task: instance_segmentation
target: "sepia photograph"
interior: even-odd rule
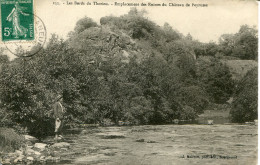
[[[86,0],[0,0],[0,161],[0,165],[135,165],[258,165],[258,2],[253,0]]]

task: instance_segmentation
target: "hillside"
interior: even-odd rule
[[[213,43],[202,43],[194,39],[189,35],[185,36],[166,23],[162,26],[158,26],[152,21],[144,17],[143,13],[133,8],[126,14],[119,17],[107,16],[100,19],[100,25],[87,17],[80,19],[76,24],[74,29],[69,35],[68,39],[64,40],[54,34],[44,49],[34,56],[24,60],[19,58],[6,63],[6,67],[2,67],[0,74],[0,85],[4,90],[0,91],[1,97],[1,105],[6,113],[10,113],[10,120],[27,128],[31,134],[40,137],[52,132],[50,122],[51,106],[59,94],[63,96],[63,104],[66,110],[66,124],[72,126],[85,123],[94,124],[103,124],[108,121],[117,124],[124,122],[134,125],[151,124],[163,124],[172,123],[174,119],[185,120],[192,120],[205,111],[209,104],[225,104],[228,99],[233,96],[236,84],[236,80],[241,78],[251,67],[257,64],[253,61],[245,60],[221,61],[216,54],[224,54],[241,59],[234,50],[226,50],[225,42],[219,44]],[[238,33],[236,39],[243,33],[251,29],[247,27],[242,31]],[[245,51],[242,58],[251,59],[256,57],[247,55]],[[245,33],[246,38],[252,33]],[[236,42],[237,46],[244,43]],[[252,45],[249,49],[256,47]]]

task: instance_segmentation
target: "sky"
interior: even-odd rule
[[[94,5],[92,0],[77,0],[77,2],[89,2],[93,5],[66,5],[68,1],[74,3],[74,0],[34,0],[34,6],[35,14],[42,19],[46,27],[47,33],[47,37],[48,39],[53,32],[66,39],[68,32],[73,30],[77,21],[85,16],[89,17],[98,23],[101,17],[110,15],[117,16],[127,14],[131,7],[126,6],[120,7],[121,6],[110,5],[116,2],[129,2],[142,4],[142,2],[147,4],[150,3],[158,4],[164,3],[168,6],[161,7],[153,6],[142,7],[140,6],[136,8],[140,10],[144,9],[148,12],[145,16],[162,27],[166,21],[168,23],[174,28],[184,35],[191,34],[193,38],[202,42],[206,42],[213,41],[217,42],[219,37],[223,34],[239,32],[238,31],[241,25],[246,24],[252,26],[258,24],[258,9],[257,2],[249,0],[220,0],[216,1],[208,0],[163,0],[165,1],[157,0],[102,0],[104,1],[96,0],[96,2],[109,2],[109,6]],[[184,4],[189,3],[191,7],[179,7],[169,6],[169,3],[176,4]],[[209,7],[195,7],[191,4],[207,4]],[[56,1],[61,5],[56,5]]]
[[[233,0],[225,1],[219,0],[216,2],[207,1],[205,0],[201,1],[173,0],[158,1],[154,0],[132,1],[134,0],[129,1],[125,0],[124,2],[129,2],[160,3],[164,2],[166,4],[172,3],[181,4],[191,3],[197,4],[201,3],[208,4],[208,7],[169,7],[171,6],[163,7],[136,7],[139,9],[145,9],[147,12],[146,17],[155,22],[161,26],[167,21],[172,27],[185,35],[189,33],[196,39],[203,42],[217,41],[221,34],[228,33],[236,33],[241,25],[246,24],[251,25],[257,25],[257,3],[254,1],[243,1]],[[95,5],[88,6],[62,5],[67,3],[67,0],[55,0],[61,3],[61,5],[53,5],[54,0],[36,0],[35,6],[36,14],[42,19],[46,26],[49,34],[52,33],[56,33],[65,37],[69,31],[73,30],[76,22],[82,17],[87,16],[99,23],[101,17],[109,15],[119,16],[127,13],[130,9],[130,7],[102,6],[93,6]],[[88,0],[78,0],[78,2],[88,2]],[[109,3],[119,2],[110,0]],[[108,2],[107,0],[103,2]]]

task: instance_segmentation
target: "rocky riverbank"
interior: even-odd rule
[[[24,136],[26,141],[25,145],[20,148],[19,150],[15,150],[15,152],[5,153],[1,153],[0,156],[0,163],[5,164],[32,164],[35,162],[40,162],[44,163],[45,162],[58,162],[60,159],[60,150],[67,150],[70,148],[70,144],[66,142],[56,142],[45,144],[47,143],[39,143],[37,139],[31,136],[27,135]]]

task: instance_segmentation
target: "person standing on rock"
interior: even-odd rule
[[[61,132],[63,125],[63,120],[64,108],[61,103],[63,100],[62,96],[60,94],[57,98],[57,100],[53,105],[54,116],[55,122],[55,139],[60,139],[62,138],[61,133]]]

